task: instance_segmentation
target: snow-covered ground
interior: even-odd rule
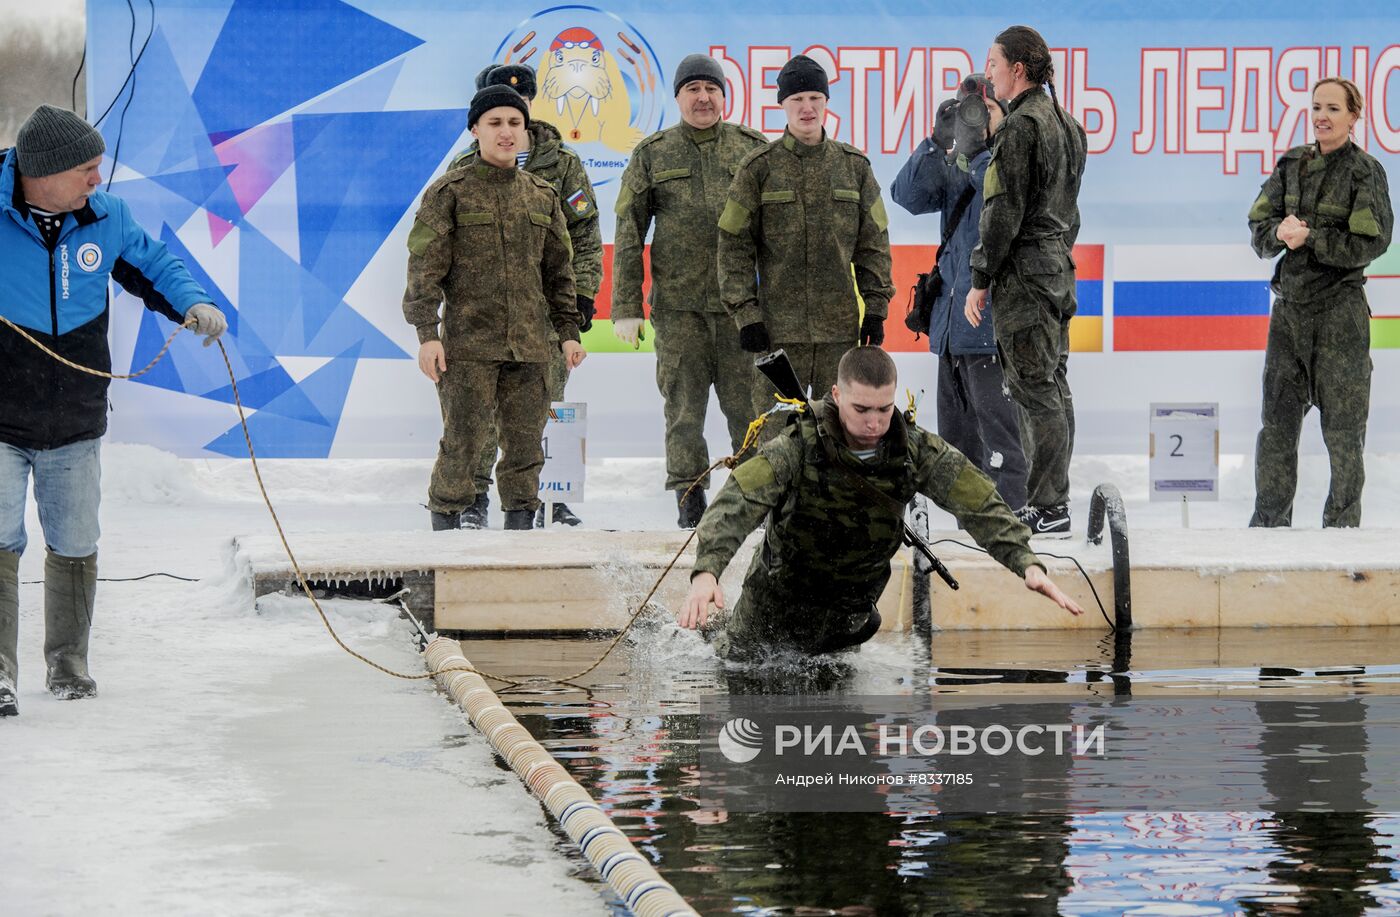
[[[41,652],[42,538],[31,508],[31,548],[22,561],[20,717],[0,722],[0,911],[7,914],[376,913],[587,914],[607,911],[592,888],[573,875],[540,810],[514,776],[495,767],[485,743],[429,683],[393,680],[342,655],[303,600],[275,597],[250,608],[233,580],[229,546],[233,536],[272,530],[246,462],[180,460],[149,447],[110,445],[105,448],[100,576],[114,578],[164,571],[201,580],[193,584],[162,578],[100,584],[91,662],[102,693],[91,702],[58,702],[44,691]],[[415,530],[425,527],[426,461],[266,462],[265,478],[294,544],[298,533]],[[674,499],[663,490],[660,459],[608,459],[589,465],[588,504],[575,507],[590,528],[668,529],[674,525]],[[1089,456],[1074,463],[1075,529],[1082,533],[1089,489],[1108,480],[1123,490],[1132,528],[1180,526],[1180,506],[1148,503],[1145,458]],[[401,672],[422,671],[408,627],[383,606],[332,601],[335,625],[353,646]],[[1252,501],[1252,465],[1242,456],[1222,457],[1222,502],[1191,506],[1192,527],[1243,527]],[[1400,527],[1400,456],[1372,456],[1368,460],[1366,527]],[[1326,488],[1325,458],[1305,455],[1296,520],[1316,528]]]

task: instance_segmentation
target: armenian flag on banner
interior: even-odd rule
[[[1074,352],[1101,352],[1103,348],[1104,328],[1104,245],[1076,245],[1072,251],[1076,266],[1076,280],[1077,312],[1070,325],[1070,349]]]

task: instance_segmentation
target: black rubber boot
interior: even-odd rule
[[[526,509],[506,509],[504,513],[504,530],[531,530],[536,512]]]
[[[79,699],[97,695],[97,685],[89,675],[87,660],[97,574],[96,554],[81,558],[64,557],[48,551],[45,560],[45,611],[46,625],[44,653],[48,668],[47,685],[52,694],[61,699]]]
[[[487,529],[488,514],[490,501],[488,492],[483,491],[477,494],[473,503],[462,512],[460,518],[460,527],[464,529]]]
[[[707,507],[706,491],[697,485],[687,496],[684,490],[675,491],[678,507],[678,528],[683,529],[693,529],[697,527]]]
[[[552,516],[554,524],[560,524],[570,526],[577,526],[581,524],[581,520],[565,503],[555,503]],[[535,514],[535,528],[544,528],[545,508],[542,504]]]
[[[456,513],[442,513],[430,511],[432,531],[436,531],[455,530],[461,528],[461,523],[460,514]]]
[[[19,555],[8,551],[0,551],[0,717],[18,715],[18,710],[15,695],[15,690],[18,678],[17,655],[18,615],[18,571]]]

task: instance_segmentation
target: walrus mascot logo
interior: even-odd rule
[[[640,131],[630,125],[631,108],[621,73],[613,56],[605,50],[601,41],[591,30],[574,26],[559,32],[541,63],[538,95],[533,104],[532,116],[555,123],[568,143],[600,142],[612,149],[628,151],[641,139]]]
[[[661,127],[664,120],[665,86],[660,63],[646,38],[614,14],[592,6],[576,5],[550,8],[527,19],[502,41],[493,59],[503,63],[521,63],[536,66],[538,91],[531,105],[531,116],[556,126],[566,143],[574,146],[597,143],[619,152],[628,153],[643,136]]]

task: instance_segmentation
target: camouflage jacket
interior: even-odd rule
[[[1275,266],[1272,284],[1274,292],[1284,300],[1309,301],[1323,298],[1344,288],[1359,288],[1365,283],[1364,268],[1388,249],[1392,237],[1393,215],[1386,174],[1379,161],[1348,140],[1341,148],[1324,155],[1316,144],[1295,147],[1284,153],[1249,212],[1253,248],[1262,259],[1285,253]],[[1291,252],[1275,235],[1280,223],[1289,213],[1300,217],[1310,229],[1304,244]]]
[[[596,297],[602,278],[603,245],[595,193],[579,156],[563,142],[559,130],[548,122],[532,119],[529,126],[530,150],[523,169],[548,181],[558,194],[566,220],[573,249],[572,265],[577,293],[591,299]],[[472,147],[455,158],[450,168],[454,169],[479,159],[478,146],[474,142]]]
[[[970,258],[974,288],[1005,287],[996,298],[998,328],[1008,332],[1024,328],[1037,318],[1036,307],[1048,309],[1066,319],[1074,315],[1073,283],[1039,283],[1037,276],[1074,273],[1071,252],[1081,226],[1077,200],[1087,155],[1086,132],[1038,86],[1023,92],[1009,103],[1010,112],[992,137],[992,156],[983,180],[984,203],[978,226],[979,241]],[[1070,302],[1055,301],[1059,294],[1047,294],[1048,289],[1069,291]]]
[[[739,164],[750,152],[768,143],[763,134],[744,126],[722,121],[710,128],[699,130],[683,122],[649,136],[634,148],[616,202],[617,221],[614,242],[612,312],[613,319],[642,318],[643,247],[650,224],[655,224],[650,254],[652,283],[649,300],[652,309],[704,312],[723,312],[715,269],[718,241],[717,223]]]
[[[856,288],[864,300],[867,314],[884,318],[893,292],[887,214],[869,160],[856,148],[827,138],[814,146],[803,145],[787,131],[782,138],[750,153],[738,168],[719,222],[718,267],[721,300],[740,327],[763,320],[774,342],[856,343],[860,322]]]
[[[1028,566],[1041,564],[1027,545],[1030,533],[998,495],[992,482],[959,452],[937,436],[895,415],[874,460],[865,463],[847,449],[835,403],[829,397],[813,406],[817,416],[801,415],[732,473],[700,521],[695,569],[719,577],[747,535],[768,517],[765,539],[749,571],[750,580],[765,581],[793,596],[808,595],[834,604],[878,599],[890,575],[889,561],[901,545],[903,516],[875,498],[846,473],[857,474],[902,507],[917,491],[962,519],[972,537],[1000,562],[1021,577]]]
[[[576,308],[569,237],[556,192],[546,180],[514,168],[501,169],[480,161],[450,170],[426,188],[408,239],[409,257],[403,309],[406,320],[417,328],[420,343],[440,338],[449,358],[547,363],[559,347],[551,341],[551,331],[564,340],[578,341],[581,317]]]

